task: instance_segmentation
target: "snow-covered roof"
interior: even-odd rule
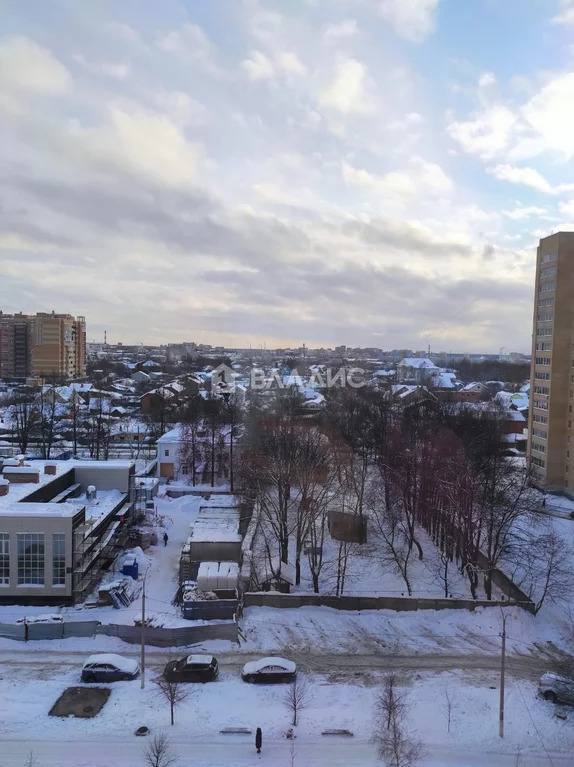
[[[71,503],[50,503],[28,502],[16,502],[12,499],[10,503],[0,503],[0,517],[13,517],[62,518],[73,517],[84,507]],[[2,496],[2,500],[9,500],[12,493],[12,487],[11,485],[9,496]],[[29,493],[32,491],[30,485],[24,485]],[[34,485],[35,490],[39,485]]]
[[[186,665],[205,664],[210,664],[213,660],[213,656],[206,654],[195,654],[187,656],[186,661]]]
[[[456,388],[456,374],[451,372],[439,371],[431,373],[432,383],[435,387],[445,389],[449,389]]]
[[[404,358],[398,365],[408,367],[422,369],[437,369],[437,366],[427,357],[423,358]]]
[[[485,389],[485,384],[484,384],[480,382],[471,382],[463,387],[461,391],[480,391],[484,389]]]

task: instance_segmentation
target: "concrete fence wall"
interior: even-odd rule
[[[128,643],[140,643],[141,631],[139,627],[113,624],[103,625],[96,621],[75,622],[68,622],[15,624],[0,623],[0,637],[21,641],[29,641],[67,638],[74,637],[89,637],[99,634],[118,637]],[[146,632],[146,645],[162,647],[183,646],[214,639],[227,639],[236,643],[238,632],[236,623],[218,624],[170,628],[147,627]]]
[[[512,601],[495,601],[464,599],[434,599],[410,597],[360,597],[344,596],[340,597],[321,595],[297,595],[262,592],[248,592],[243,595],[243,607],[259,606],[257,607],[295,608],[307,606],[323,606],[341,610],[353,611],[374,610],[414,611],[423,610],[458,609],[474,610],[480,607],[492,607],[516,605],[529,609],[527,605]]]

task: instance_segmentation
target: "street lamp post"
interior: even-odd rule
[[[506,621],[509,616],[508,614],[502,616],[503,620],[502,642],[501,651],[501,669],[500,692],[499,719],[499,736],[504,738],[504,702],[505,680],[505,658],[506,636]]]

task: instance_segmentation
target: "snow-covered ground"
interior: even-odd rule
[[[236,671],[222,671],[217,683],[189,686],[189,697],[177,707],[174,727],[169,727],[169,708],[150,679],[143,691],[137,681],[114,684],[111,697],[100,713],[90,720],[48,718],[49,709],[65,687],[78,683],[78,669],[54,667],[49,671],[11,680],[9,674],[0,680],[0,696],[11,704],[3,710],[2,736],[5,744],[10,744],[10,759],[2,758],[3,767],[21,766],[28,751],[38,754],[38,766],[106,767],[121,763],[122,767],[140,765],[145,742],[133,736],[136,728],[144,724],[154,731],[166,729],[181,757],[180,764],[206,767],[260,764],[251,737],[219,734],[223,727],[263,728],[263,760],[275,767],[290,765],[288,747],[283,735],[291,724],[290,714],[281,699],[284,686],[256,686],[243,684]],[[496,672],[456,672],[436,674],[399,673],[397,682],[406,693],[409,706],[408,732],[422,741],[428,758],[422,765],[484,765],[515,764],[519,748],[522,755],[518,765],[538,764],[546,749],[559,756],[569,754],[574,746],[571,711],[566,722],[555,718],[556,708],[537,697],[534,683],[514,680],[511,669],[507,680],[505,738],[498,737],[498,696]],[[310,704],[300,715],[300,723],[296,729],[296,765],[376,765],[372,736],[374,702],[380,691],[383,675],[378,673],[366,683],[329,683],[321,676],[308,676]],[[355,735],[332,746],[345,754],[347,761],[333,761],[328,738],[319,734],[326,728],[349,728]],[[447,690],[453,701],[451,729],[449,734],[444,706]],[[465,761],[464,754],[482,755],[482,761]],[[513,763],[498,759],[500,754],[513,755]],[[436,753],[441,754],[445,761],[436,761]]]

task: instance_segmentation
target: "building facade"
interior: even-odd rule
[[[537,252],[533,330],[529,420],[528,461],[533,484],[552,492],[562,492],[574,497],[574,432],[572,428],[574,397],[574,232],[559,232],[541,240]]]
[[[55,377],[69,379],[85,376],[86,348],[86,329],[85,318],[51,312],[33,315],[17,314],[0,314],[0,378],[24,379],[30,377]]]

